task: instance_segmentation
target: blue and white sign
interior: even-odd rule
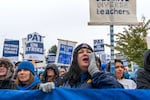
[[[126,60],[122,60],[124,67],[128,67],[128,61]]]
[[[25,59],[29,60],[33,60],[42,61],[44,60],[44,48],[43,37],[37,33],[35,32],[31,34],[28,34],[26,42],[25,55]]]
[[[3,57],[5,57],[9,59],[13,62],[18,61],[19,51],[19,40],[7,40],[7,38],[4,42],[3,51]]]
[[[61,43],[60,48],[59,52],[60,50],[59,54],[58,63],[67,64],[71,64],[72,55],[73,49],[73,47],[68,45],[62,44]]]
[[[105,50],[104,45],[104,39],[96,39],[98,40],[94,40],[94,52],[104,53]]]
[[[48,57],[47,62],[48,63],[55,63],[56,55],[55,53],[49,53],[47,57]]]
[[[59,39],[58,40],[58,47],[56,57],[55,63],[59,66],[70,66],[70,65],[72,61],[72,59],[73,51],[77,42],[67,40]]]

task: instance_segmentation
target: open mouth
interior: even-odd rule
[[[1,73],[6,72],[4,70],[0,70]]]
[[[88,62],[89,61],[88,57],[84,58],[83,59],[84,62]]]

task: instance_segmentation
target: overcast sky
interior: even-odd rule
[[[21,39],[27,37],[27,34],[35,32],[37,32],[42,35],[45,36],[44,41],[45,45],[45,49],[49,49],[52,45],[54,45],[58,43],[57,38],[62,39],[75,41],[79,43],[85,42],[91,44],[89,45],[93,46],[93,40],[96,39],[105,39],[104,41],[105,43],[109,43],[109,26],[88,26],[87,24],[89,21],[89,0],[1,0],[0,3],[0,44],[1,46],[0,51],[0,55],[2,55],[2,51],[4,39],[16,39],[21,41]],[[144,15],[148,21],[150,18],[149,8],[150,0],[137,0],[137,18],[139,22],[141,20],[141,16]],[[123,28],[123,26],[114,26],[114,31],[115,33],[120,32],[122,32]],[[106,53],[110,51],[108,50],[107,49]],[[20,48],[23,45],[21,44]]]

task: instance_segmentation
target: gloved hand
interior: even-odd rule
[[[96,56],[94,52],[92,52],[89,56],[89,60],[90,64],[88,68],[88,71],[92,77],[95,73],[100,72],[100,70],[99,70],[97,65],[96,62],[95,56]]]
[[[55,89],[55,85],[54,82],[49,82],[45,83],[41,83],[39,87],[39,90],[43,90],[42,91],[47,93],[52,91],[52,89]]]

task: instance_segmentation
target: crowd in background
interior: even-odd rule
[[[110,62],[106,64],[102,64],[100,58],[96,56],[91,47],[91,46],[85,43],[81,43],[81,44],[77,46],[74,50],[73,55],[73,59],[69,69],[63,66],[59,66],[59,67],[54,64],[49,64],[48,63],[44,70],[38,73],[39,74],[35,73],[34,63],[33,65],[30,61],[21,61],[14,64],[8,59],[6,58],[0,58],[0,89],[10,89],[25,90],[29,90],[38,89],[43,91],[44,92],[48,92],[55,88],[55,87],[74,88],[88,88],[105,89],[111,88],[132,89],[142,89],[142,88],[146,89],[150,88],[149,82],[150,78],[150,50],[148,50],[144,53],[144,63],[143,68],[139,68],[133,75],[128,68],[124,66],[122,61],[118,59],[115,59],[115,65],[114,63],[115,68],[114,73],[111,73]]]

